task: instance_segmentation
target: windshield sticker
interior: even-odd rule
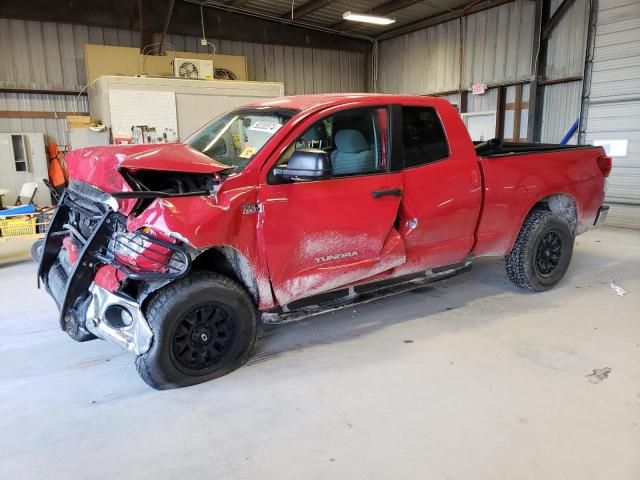
[[[282,126],[281,124],[273,122],[261,121],[255,121],[249,128],[249,130],[258,131],[269,133],[274,133],[279,130]]]
[[[240,149],[241,147],[240,136],[241,135],[233,133],[235,134],[232,134],[232,139],[234,144],[237,149]]]
[[[255,153],[257,149],[254,147],[248,146],[241,152],[239,156],[242,158],[249,158]]]

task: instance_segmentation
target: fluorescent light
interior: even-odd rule
[[[343,19],[351,21],[367,23],[379,25],[388,25],[393,23],[397,20],[389,18],[359,13],[355,13],[348,11],[343,14]]]

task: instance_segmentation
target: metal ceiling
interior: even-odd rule
[[[198,2],[215,9],[230,10],[241,14],[265,16],[347,33],[373,37],[383,34],[419,21],[455,12],[461,12],[464,7],[480,2],[476,0],[341,0],[196,0]],[[392,25],[383,26],[344,21],[343,14],[347,11],[385,16],[397,20]]]

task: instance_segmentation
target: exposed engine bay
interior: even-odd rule
[[[135,198],[140,199],[131,213],[136,216],[146,209],[156,198],[211,195],[216,195],[223,178],[218,174],[213,175],[196,173],[175,172],[144,170],[132,171],[125,169],[121,169],[121,173],[133,190],[128,192],[113,192],[112,196],[117,199],[124,198]]]
[[[176,194],[199,194],[202,192],[209,193],[215,185],[219,183],[219,179],[206,174],[144,170],[132,171],[123,169],[122,174],[124,175],[131,187],[138,191],[148,191],[161,192],[169,195]]]

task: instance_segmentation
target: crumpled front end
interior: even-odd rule
[[[52,219],[46,238],[38,273],[39,279],[55,301],[59,311],[61,328],[76,337],[87,332],[114,343],[136,354],[142,354],[150,348],[152,335],[141,305],[150,284],[158,284],[182,277],[188,272],[191,264],[191,254],[174,240],[147,229],[127,231],[127,218],[119,210],[118,202],[110,195],[84,182],[74,181],[65,192]]]

